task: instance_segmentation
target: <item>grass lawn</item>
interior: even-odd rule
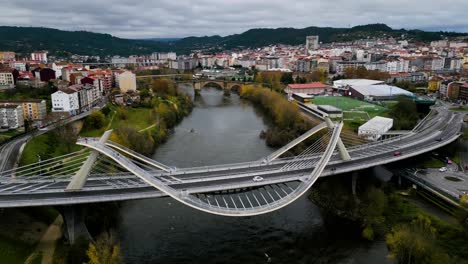
[[[66,147],[62,145],[57,145],[51,153],[50,149],[51,141],[55,140],[52,133],[48,132],[48,133],[35,137],[28,142],[25,147],[22,154],[20,161],[20,165],[25,165],[33,163],[38,162],[38,155],[40,155],[42,160],[48,159],[54,157],[66,154],[72,152],[77,151],[83,148],[83,147],[77,145],[73,145],[70,152],[66,148]]]
[[[80,136],[94,137],[98,137],[102,135],[106,130],[126,126],[134,128],[137,130],[142,130],[149,127],[154,125],[156,121],[156,118],[152,116],[152,109],[144,108],[134,108],[126,107],[126,108],[109,105],[111,111],[106,118],[106,123],[103,128],[99,129],[87,129],[85,128],[80,132]],[[125,112],[125,120],[119,113],[119,108]]]
[[[115,106],[110,106],[111,111],[106,118],[106,124],[100,129],[82,129],[79,136],[86,137],[100,137],[106,130],[120,127],[127,126],[140,130],[153,126],[157,120],[153,116],[152,109],[144,108],[123,108],[124,116],[118,113],[123,111]],[[48,133],[35,137],[28,142],[23,152],[20,162],[21,165],[25,165],[38,162],[38,155],[40,155],[43,160],[46,159],[62,155],[69,153],[64,145],[58,145],[51,150],[50,146],[55,144],[52,133],[48,131]],[[74,144],[70,152],[79,151],[82,147]]]
[[[425,167],[428,168],[439,168],[445,166],[445,163],[437,159],[433,158],[429,159],[427,159],[420,163],[420,165]]]
[[[366,122],[367,121],[362,121],[348,120],[344,120],[344,128],[354,131],[356,134],[358,131],[359,126],[360,126]]]
[[[468,111],[468,107],[451,107],[450,110],[457,111]]]
[[[346,120],[350,120],[365,121],[369,120],[369,116],[367,112],[360,112],[350,111],[346,111],[344,112],[343,113],[343,118]]]
[[[120,118],[118,113],[111,124],[111,128],[115,128],[123,126],[129,126],[138,130],[144,129],[156,123],[156,117],[152,117],[152,109],[144,108],[125,108],[127,114],[127,118],[125,119]]]
[[[357,111],[366,112],[372,117],[379,115],[383,115],[389,110],[382,106],[376,105],[366,102],[354,99],[349,97],[339,96],[317,96],[312,101],[313,103],[319,105],[331,105],[339,108],[345,111]]]
[[[13,130],[7,130],[9,131],[1,132],[0,133],[0,143],[14,136],[24,133],[23,131]]]

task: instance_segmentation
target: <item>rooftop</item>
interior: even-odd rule
[[[291,89],[310,89],[319,88],[324,89],[322,88],[327,88],[327,86],[319,82],[312,82],[314,83],[298,84],[290,84],[287,86]]]
[[[380,131],[380,128],[385,128],[390,122],[393,126],[393,119],[379,116],[375,116],[364,124],[359,127],[359,130],[375,130]]]
[[[358,85],[356,86],[371,85],[382,84],[385,82],[383,81],[366,79],[344,79],[340,80],[334,81],[334,86],[336,87],[341,86],[345,86],[350,85],[348,86],[353,86]]]
[[[384,84],[380,84],[378,85],[372,85],[354,86],[353,84],[352,88],[361,94],[365,96],[392,96],[399,95],[414,96],[414,94],[410,92],[395,86],[392,86]]]

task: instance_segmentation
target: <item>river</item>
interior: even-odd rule
[[[233,218],[212,215],[192,209],[169,198],[142,200],[124,202],[120,210],[121,220],[118,226],[122,253],[126,263],[272,263],[388,263],[385,241],[366,242],[344,224],[325,222],[320,210],[304,196],[285,208],[275,212],[255,217]],[[158,148],[153,158],[166,164],[181,167],[196,166],[255,160],[267,155],[272,151],[259,136],[260,131],[266,127],[263,117],[247,102],[240,99],[238,95],[233,94],[229,97],[224,97],[222,91],[213,88],[203,89],[200,97],[196,98],[194,111],[178,125],[168,141]]]

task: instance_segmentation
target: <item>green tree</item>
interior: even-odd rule
[[[98,129],[102,128],[105,124],[105,119],[106,121],[105,115],[100,111],[96,111],[92,113],[85,119],[85,126],[88,128],[94,129]]]
[[[292,73],[283,73],[281,77],[281,83],[286,84],[290,84],[294,83],[293,77]]]
[[[61,120],[62,125],[58,125],[58,128],[53,130],[52,134],[54,135],[55,141],[56,143],[64,145],[67,151],[67,152],[71,152],[71,150],[77,140],[78,136],[78,132],[73,123],[65,124],[66,120]]]
[[[398,97],[398,103],[393,106],[392,107],[389,113],[390,117],[394,118],[394,123],[393,127],[397,130],[410,130],[415,126],[418,121],[419,117],[417,110],[416,103],[412,99],[405,96]]]

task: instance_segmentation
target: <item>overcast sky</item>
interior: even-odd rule
[[[38,26],[56,28],[66,30],[84,30],[111,34],[119,37],[130,38],[177,37],[212,35],[218,34],[223,36],[242,32],[252,28],[265,27],[271,28],[282,27],[290,27],[301,28],[311,26],[345,27],[373,23],[385,23],[394,28],[414,28],[436,30],[451,30],[468,32],[468,20],[466,16],[468,9],[468,0],[356,0],[198,0],[194,1],[184,0],[80,0],[76,1],[62,0],[0,0],[1,11],[0,25],[21,26]]]

